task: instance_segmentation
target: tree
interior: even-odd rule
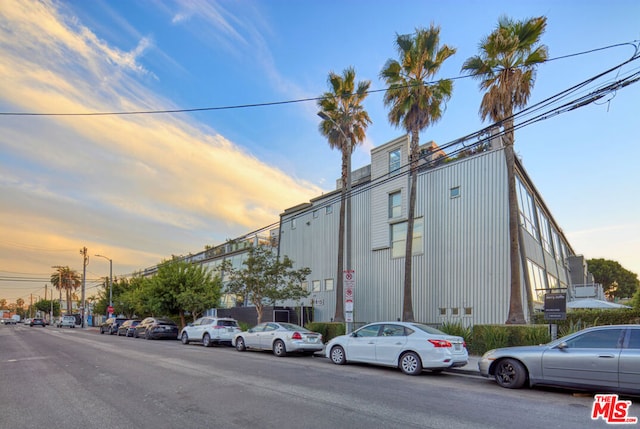
[[[629,298],[633,296],[640,287],[640,282],[637,274],[627,270],[621,266],[618,262],[601,258],[599,259],[589,259],[587,262],[589,272],[593,274],[595,282],[601,284],[606,295],[610,297],[625,298]]]
[[[0,309],[6,309],[7,303],[7,299],[3,298],[1,298],[0,301]]]
[[[449,80],[440,80],[433,84],[426,83],[437,74],[445,60],[455,54],[456,49],[445,45],[440,46],[440,28],[432,24],[429,29],[417,28],[414,34],[396,35],[396,44],[399,60],[389,59],[380,74],[388,86],[384,99],[384,105],[390,107],[388,118],[391,124],[403,127],[411,137],[409,158],[410,166],[409,172],[410,182],[405,253],[402,320],[407,321],[414,321],[412,298],[412,270],[413,236],[415,217],[417,174],[419,162],[419,145],[420,131],[440,120],[443,113],[443,105],[450,99],[453,89],[453,82]]]
[[[199,314],[207,309],[216,307],[219,303],[221,284],[220,279],[215,277],[204,265],[187,262],[180,258],[175,257],[171,260],[162,262],[158,267],[157,273],[149,280],[149,284],[143,281],[141,290],[150,310],[151,314],[179,315],[182,326],[185,326],[185,312]]]
[[[34,308],[39,311],[45,314],[49,314],[49,313],[53,308],[53,316],[60,316],[60,304],[58,300],[40,300],[34,304]]]
[[[16,301],[16,305],[18,309],[22,309],[23,307],[25,302],[24,299],[20,298],[19,297]]]
[[[293,269],[293,261],[286,256],[280,261],[272,249],[266,246],[256,246],[250,248],[246,260],[242,263],[245,267],[241,269],[231,267],[227,260],[223,265],[229,280],[226,285],[227,291],[233,294],[245,297],[256,307],[258,324],[262,321],[264,305],[269,302],[274,303],[279,300],[296,300],[308,296],[309,292],[302,288],[302,283],[311,272],[310,268]]]
[[[471,57],[464,62],[461,69],[480,81],[480,88],[485,91],[479,111],[483,120],[490,118],[498,127],[502,127],[508,186],[510,258],[510,271],[511,275],[510,288],[509,311],[506,323],[513,324],[526,324],[523,311],[520,272],[519,235],[519,218],[515,178],[514,128],[514,109],[525,107],[534,84],[537,65],[547,60],[547,47],[538,43],[546,27],[546,17],[537,17],[522,21],[514,21],[506,17],[501,17],[495,30],[480,42],[479,55]]]
[[[366,134],[366,130],[371,121],[368,114],[363,108],[362,103],[367,96],[371,81],[362,81],[358,83],[356,89],[354,68],[344,69],[342,76],[330,71],[328,79],[329,92],[325,92],[319,101],[320,115],[323,119],[319,127],[320,133],[327,138],[330,148],[341,150],[341,193],[338,238],[338,249],[335,321],[344,322],[343,287],[345,227],[345,201],[351,190],[351,156],[357,145],[364,141]],[[349,212],[347,221],[351,222],[351,213]],[[346,269],[354,269],[347,265]]]
[[[58,271],[51,274],[50,281],[55,288],[60,291],[64,290],[67,304],[67,314],[72,314],[72,297],[73,291],[78,289],[81,285],[80,275],[75,270],[71,270],[68,266],[64,267],[58,267]]]

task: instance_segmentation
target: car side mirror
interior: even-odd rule
[[[567,348],[568,348],[568,346],[566,342],[562,342],[556,346],[558,349],[563,350]]]
[[[248,333],[252,333],[255,331],[252,329],[248,329],[247,333],[248,331]]]
[[[351,332],[351,337],[358,337],[358,336],[357,332],[353,332],[352,334]]]

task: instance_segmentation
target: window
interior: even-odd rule
[[[405,256],[405,252],[407,229],[407,222],[402,222],[391,225],[391,248],[392,258],[396,258]],[[414,221],[413,246],[412,251],[414,255],[423,252],[423,238],[424,222],[423,218],[416,218]]]
[[[389,219],[397,218],[401,217],[402,213],[402,209],[401,204],[402,200],[400,191],[389,194]]]
[[[325,214],[327,214],[327,215],[332,213],[332,205],[327,205],[329,206],[326,206],[325,210]]]
[[[554,255],[557,261],[562,261],[562,257],[560,243],[558,234],[554,228],[551,229],[552,235],[552,241],[554,253]]]
[[[464,314],[468,316],[472,315],[472,307],[464,307]]]
[[[318,292],[322,289],[321,288],[320,280],[313,280],[312,283],[312,291],[314,292]]]
[[[454,316],[458,316],[459,314],[459,308],[457,307],[453,307],[452,310],[452,315]]]
[[[549,289],[555,289],[559,288],[559,284],[558,279],[554,276],[550,274],[547,274],[548,282]]]
[[[442,316],[446,316],[447,314],[447,309],[442,307],[440,307],[439,310],[440,315]]]
[[[401,163],[401,153],[400,148],[389,153],[389,173],[391,173],[395,171],[400,169]]]
[[[456,198],[460,196],[460,188],[461,187],[458,186],[450,188],[450,198]]]
[[[540,232],[540,236],[543,248],[549,253],[552,254],[550,230],[548,219],[538,206],[538,216]]]
[[[405,329],[403,326],[387,324],[383,326],[382,335],[383,336],[391,336],[396,337],[401,336],[405,336]]]
[[[633,329],[632,327],[630,334],[628,348],[631,349],[640,349],[640,330],[638,329]]]
[[[566,341],[567,346],[570,348],[591,348],[616,349],[620,347],[621,343],[621,334],[624,330],[620,328],[612,328],[610,329],[604,329],[588,332]]]
[[[357,337],[373,337],[378,336],[379,331],[381,326],[377,324],[375,325],[368,326],[358,330],[357,333]]]
[[[533,198],[521,181],[520,178],[516,178],[516,187],[519,207],[520,219],[521,224],[524,226],[525,230],[529,232],[537,241],[538,239],[538,232],[535,224],[535,220]]]
[[[544,295],[547,291],[546,283],[544,278],[545,274],[544,269],[531,261],[527,259],[527,266],[529,279],[533,300],[539,302],[544,302]]]
[[[326,291],[330,291],[334,290],[334,283],[333,279],[325,279],[325,289]]]
[[[302,282],[301,283],[301,288],[305,291],[309,291],[309,286],[308,281],[304,281]]]
[[[318,218],[319,214],[319,209],[318,211],[317,209],[313,211],[313,218]]]
[[[291,229],[296,229],[297,221],[297,219],[296,218],[292,218],[291,223]]]

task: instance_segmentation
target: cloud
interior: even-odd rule
[[[27,263],[32,267],[17,271],[38,272],[52,264],[51,255],[16,248],[11,243],[40,243],[48,249],[68,249],[86,245],[121,261],[129,261],[128,269],[134,269],[136,263],[152,264],[199,241],[199,245],[214,244],[277,221],[282,210],[321,193],[320,189],[258,159],[246,150],[185,115],[118,115],[100,116],[1,117],[0,122],[0,206],[4,215],[0,231],[0,257],[12,267]],[[53,2],[4,1],[0,13],[0,102],[2,111],[53,112],[139,111],[173,106],[171,102],[150,91],[141,80],[152,74],[137,61],[153,44],[150,38],[141,38],[131,52],[125,52],[110,46],[72,17],[61,15]],[[64,257],[78,259],[75,251]]]

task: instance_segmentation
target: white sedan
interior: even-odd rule
[[[257,325],[247,331],[235,335],[232,344],[239,351],[244,351],[247,349],[272,350],[274,355],[280,357],[285,355],[290,352],[299,352],[307,354],[312,354],[323,349],[322,335],[295,324],[280,322],[266,322]]]
[[[423,324],[408,322],[377,322],[365,326],[348,335],[339,336],[331,340],[326,346],[326,356],[334,363],[338,365],[344,364],[348,361],[367,363],[400,368],[403,373],[410,375],[417,375],[424,369],[428,369],[434,372],[439,372],[448,368],[464,366],[468,361],[468,354],[465,341],[462,337],[448,335],[439,330]]]

